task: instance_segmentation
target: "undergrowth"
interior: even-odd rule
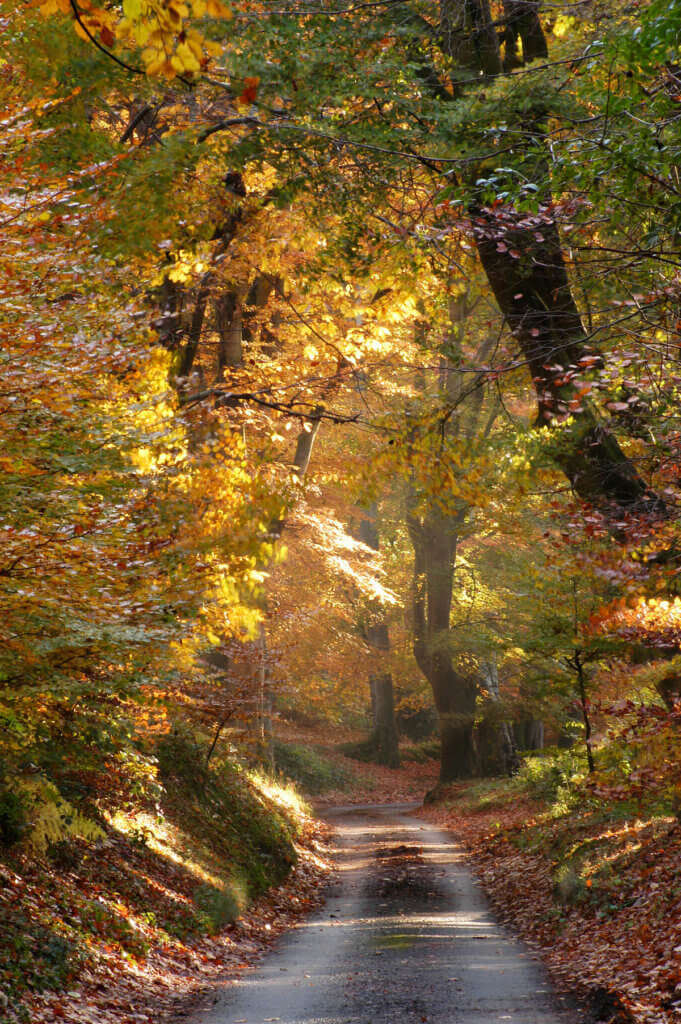
[[[652,792],[617,800],[602,797],[588,778],[585,758],[580,751],[553,749],[524,757],[520,770],[514,777],[475,780],[450,787],[444,798],[446,808],[476,815],[498,812],[500,818],[492,823],[494,838],[533,855],[542,855],[551,861],[554,898],[557,907],[582,903],[606,913],[613,913],[620,904],[627,905],[630,895],[625,875],[634,851],[639,849],[644,838],[664,834],[672,825],[672,802],[668,794]],[[516,812],[518,806],[526,807],[526,813],[520,817]]]
[[[301,806],[294,794],[238,764],[232,756],[215,756],[206,764],[206,743],[186,731],[166,735],[156,748],[160,802],[99,815],[96,834],[67,836],[36,851],[30,847],[22,829],[4,829],[13,841],[0,846],[0,1021],[27,1021],[26,994],[72,986],[82,968],[113,952],[125,958],[143,959],[153,944],[185,941],[196,935],[214,932],[234,921],[252,899],[284,879],[296,859],[294,840],[301,824]]]
[[[275,763],[278,771],[286,778],[297,784],[306,793],[312,796],[318,796],[333,790],[342,790],[348,788],[353,780],[352,772],[328,759],[314,749],[300,744],[275,741],[274,748]]]

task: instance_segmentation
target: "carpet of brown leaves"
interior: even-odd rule
[[[421,803],[426,793],[435,786],[439,772],[439,763],[435,760],[416,761],[405,758],[400,768],[392,769],[373,763],[366,763],[344,755],[337,750],[340,743],[355,741],[366,738],[366,734],[350,730],[334,729],[332,744],[327,728],[306,724],[302,726],[287,722],[281,722],[278,729],[278,735],[288,742],[303,743],[322,752],[325,759],[347,771],[352,778],[342,789],[328,790],[321,796],[313,798],[315,805],[321,809],[325,806],[336,806],[354,804]]]
[[[299,861],[283,885],[271,890],[234,924],[218,934],[182,942],[175,941],[152,949],[144,958],[122,957],[119,949],[104,950],[94,966],[87,968],[79,975],[77,984],[70,991],[32,996],[30,1007],[32,1024],[44,1024],[62,1021],[72,1024],[165,1024],[181,1020],[203,1004],[221,987],[230,985],[241,973],[254,965],[265,953],[275,938],[321,902],[332,868],[327,855],[328,829],[313,819],[308,819],[298,845]]]

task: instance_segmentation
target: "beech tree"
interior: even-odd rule
[[[484,488],[501,489],[478,450],[456,470],[453,460],[482,394],[496,394],[524,470],[542,473],[547,493],[568,484],[577,504],[558,511],[585,549],[590,530],[618,540],[617,570],[599,553],[599,572],[616,572],[623,592],[637,575],[641,593],[674,586],[678,569],[674,508],[678,489],[678,169],[675,4],[653,3],[614,26],[596,10],[545,8],[533,0],[358,4],[347,10],[295,3],[254,13],[208,0],[182,4],[132,0],[100,8],[70,0],[48,0],[19,17],[16,64],[32,86],[26,130],[12,60],[2,66],[11,122],[5,129],[13,162],[3,181],[8,253],[16,236],[35,240],[36,250],[18,272],[11,254],[5,262],[26,297],[37,279],[65,282],[45,298],[50,334],[64,350],[81,410],[73,466],[63,475],[50,460],[45,500],[25,515],[39,554],[64,533],[41,533],[61,495],[87,537],[104,515],[106,542],[93,542],[78,578],[86,593],[88,573],[107,594],[105,563],[117,567],[113,593],[141,595],[144,624],[176,629],[183,668],[196,649],[262,626],[266,575],[286,518],[302,501],[301,481],[318,427],[360,422],[373,437],[371,476],[390,464],[419,468],[411,480],[409,527],[415,552],[414,651],[433,686],[445,733],[443,779],[470,771],[476,681],[456,668],[448,645],[456,551]],[[21,416],[8,396],[12,472],[22,465],[22,438],[39,425],[26,381],[59,409],[47,431],[51,453],[73,420],[32,347],[38,316],[23,298],[14,311],[12,345],[22,336]],[[449,317],[451,280],[472,277],[474,260],[483,272],[485,313],[466,353],[434,342]],[[34,541],[8,512],[8,574],[14,578]],[[92,636],[78,625],[67,655],[89,680]],[[96,299],[78,333],[85,261],[93,265]],[[153,649],[132,634],[125,679]],[[432,325],[433,338],[419,349],[412,335],[415,320]],[[123,567],[160,566],[154,586]],[[433,437],[451,462],[449,475],[433,464]],[[346,485],[350,477],[336,448],[327,463]],[[102,330],[113,294],[125,313]],[[672,667],[662,689],[672,703],[679,683]],[[62,564],[87,545],[73,534]],[[374,390],[358,412],[358,382]],[[43,463],[32,455],[24,475],[37,474]],[[108,637],[96,664],[110,665]],[[70,225],[76,208],[88,233]],[[428,398],[412,382],[422,371]],[[115,453],[106,430],[124,439]],[[105,518],[115,500],[120,519]],[[138,531],[140,550],[127,550]]]

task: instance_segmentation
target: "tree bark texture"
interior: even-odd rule
[[[480,261],[502,314],[517,341],[531,373],[538,400],[538,423],[549,426],[573,414],[572,426],[558,440],[551,454],[581,499],[607,512],[633,511],[638,514],[664,515],[664,502],[652,493],[607,426],[587,400],[570,405],[575,390],[571,380],[587,366],[580,361],[593,357],[569,281],[557,225],[549,215],[540,224],[506,206],[497,211],[474,207],[471,212]],[[530,0],[505,0],[502,37],[507,57],[502,62],[499,37],[491,21],[489,0],[440,0],[442,51],[468,69],[472,53],[477,61],[478,78],[496,76],[515,67],[549,55],[538,11],[539,4]],[[538,108],[527,112],[519,126],[518,160],[531,158],[538,166],[546,204],[550,199],[549,160],[541,154],[545,151],[544,112]]]
[[[548,48],[538,15],[539,4],[530,0],[504,0],[504,26],[502,35],[505,46],[503,66],[505,72],[534,60],[548,58]]]
[[[468,67],[474,72],[479,70],[486,76],[493,76],[500,73],[502,69],[496,33],[488,0],[441,0],[440,9],[440,39],[443,52],[458,65]]]
[[[393,767],[399,767],[398,734],[395,716],[393,679],[391,672],[371,672],[368,678],[372,701],[372,715],[373,721],[369,744],[370,748],[375,751],[375,758],[378,763]],[[377,659],[382,659],[390,652],[390,645],[388,624],[384,611],[378,608],[363,630],[367,645],[376,652]],[[360,540],[373,550],[379,551],[380,545],[376,506],[373,504],[364,510],[358,531]]]
[[[412,507],[407,514],[407,524],[414,551],[413,606],[413,648],[416,661],[431,687],[438,714],[441,746],[440,784],[473,775],[475,765],[473,736],[477,689],[477,681],[459,672],[454,665],[449,644],[450,615],[458,533],[463,521],[463,513],[447,517],[431,511],[429,515],[421,518]]]
[[[604,422],[598,420],[587,400],[571,411],[570,402],[575,389],[572,380],[593,359],[600,359],[587,344],[586,335],[572,293],[564,261],[557,227],[554,222],[542,225],[541,232],[505,222],[499,228],[491,215],[482,214],[476,240],[481,263],[501,311],[519,345],[533,378],[538,404],[538,424],[548,426],[572,413],[573,424],[553,447],[552,454],[580,498],[606,510],[621,509],[655,512],[661,509],[662,503],[649,489]]]

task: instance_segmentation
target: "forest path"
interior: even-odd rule
[[[323,816],[336,828],[338,878],[324,907],[283,937],[263,963],[217,999],[213,1007],[191,1017],[191,1024],[471,1024],[491,1024],[500,1020],[514,1024],[566,1024],[576,1018],[560,1009],[547,979],[528,951],[497,924],[452,837],[411,815],[415,804],[327,808]]]

